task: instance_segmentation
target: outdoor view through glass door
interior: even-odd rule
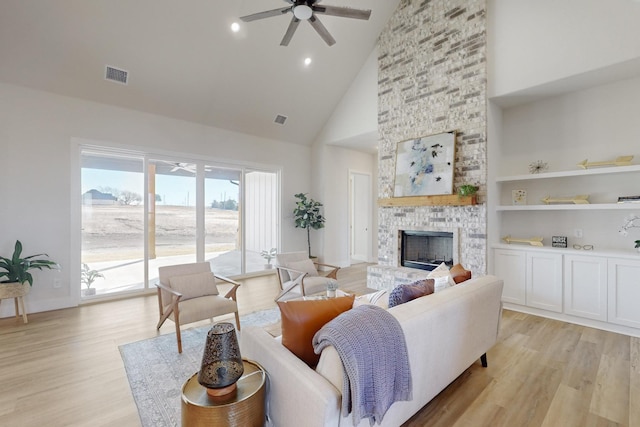
[[[82,150],[81,159],[82,214],[81,250],[83,289],[83,297],[146,289],[157,283],[159,266],[208,261],[216,274],[231,276],[260,271],[270,267],[268,260],[262,253],[272,251],[278,246],[278,176],[276,172],[217,166],[203,162],[150,159],[145,162],[144,156],[118,155],[112,151]],[[148,278],[145,282],[145,270]]]
[[[86,151],[81,155],[82,221],[81,228],[82,296],[88,296],[98,294],[144,289],[144,209],[142,197],[144,193],[144,163],[142,157],[122,156]]]

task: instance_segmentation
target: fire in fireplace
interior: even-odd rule
[[[401,233],[401,256],[400,260],[402,266],[426,270],[433,270],[443,262],[450,267],[453,266],[453,232],[427,231],[411,231],[403,230]]]

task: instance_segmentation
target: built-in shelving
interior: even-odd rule
[[[596,203],[592,204],[560,204],[538,205],[500,205],[496,206],[496,211],[550,211],[573,210],[640,210],[640,203]]]
[[[522,181],[555,178],[562,178],[595,175],[636,172],[640,172],[640,165],[631,165],[629,166],[603,167],[588,169],[580,169],[567,171],[549,172],[534,174],[529,174],[508,176],[496,177],[496,183]]]

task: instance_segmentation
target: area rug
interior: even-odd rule
[[[148,339],[123,345],[119,347],[133,396],[137,406],[142,427],[173,427],[181,425],[181,389],[186,380],[199,370],[205,341],[210,325],[182,330],[182,338],[183,354],[178,354],[175,332]],[[280,311],[276,308],[255,312],[240,318],[242,327],[251,326],[263,327],[280,322]]]

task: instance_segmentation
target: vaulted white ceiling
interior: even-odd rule
[[[321,4],[373,10],[369,21],[319,15],[322,22],[336,40],[335,46],[328,47],[307,22],[302,22],[287,48],[279,45],[291,19],[291,14],[245,23],[238,20],[240,16],[288,6],[284,0],[1,0],[0,5],[0,81],[92,101],[124,107],[274,139],[307,145],[312,143],[375,46],[378,36],[400,0],[323,0]],[[104,79],[106,64],[129,71],[129,85],[121,85]],[[284,126],[273,123],[277,114],[289,117]],[[231,22],[239,22],[242,28],[236,34],[230,31]],[[312,59],[311,65],[305,68],[303,61],[307,56]]]

